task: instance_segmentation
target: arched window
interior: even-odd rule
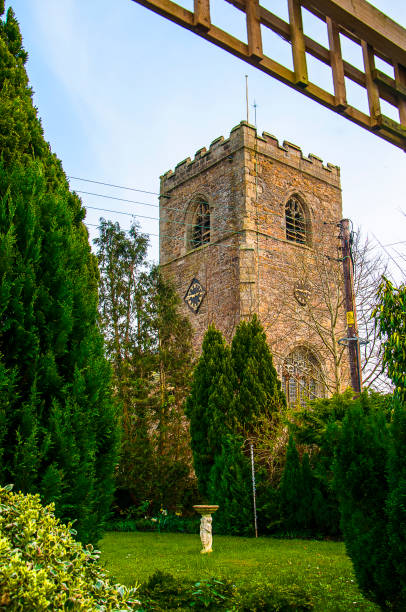
[[[193,216],[192,218],[190,231],[189,248],[194,249],[210,242],[210,210],[208,202],[204,199],[199,197],[194,204]]]
[[[291,196],[285,206],[286,238],[287,240],[301,244],[310,244],[310,229],[309,224],[304,206],[301,200],[296,196]]]
[[[305,406],[308,400],[314,399],[318,397],[324,397],[325,391],[322,372],[318,359],[312,351],[305,347],[299,347],[290,353],[284,360],[282,372],[282,386],[287,398],[288,404],[292,406],[297,405]]]

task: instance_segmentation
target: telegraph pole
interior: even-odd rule
[[[351,385],[355,393],[360,393],[362,384],[361,377],[361,369],[360,346],[357,327],[356,310],[353,286],[353,264],[351,250],[349,219],[342,219],[340,222],[340,235],[342,246],[342,254],[344,281],[345,304],[347,323],[347,338],[344,339],[348,344],[351,381]]]

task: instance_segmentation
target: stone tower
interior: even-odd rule
[[[345,335],[345,314],[342,302],[343,290],[338,221],[342,218],[342,206],[339,168],[330,164],[325,165],[314,154],[304,157],[299,147],[285,141],[281,147],[275,137],[265,132],[260,137],[253,126],[242,122],[232,130],[228,139],[219,136],[209,147],[198,150],[193,160],[187,158],[161,177],[160,200],[160,263],[164,274],[173,280],[195,330],[195,343],[198,350],[208,325],[213,322],[230,341],[238,321],[257,313],[262,321],[284,387],[291,402],[301,401],[303,397],[326,395],[348,384],[348,356],[337,340]]]

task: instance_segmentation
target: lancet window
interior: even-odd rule
[[[194,249],[210,242],[210,208],[208,202],[202,198],[200,198],[196,201],[190,234],[190,248]]]
[[[287,240],[301,244],[310,245],[310,230],[309,223],[304,206],[300,199],[296,196],[290,197],[285,206],[286,238]]]

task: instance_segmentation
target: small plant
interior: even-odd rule
[[[230,581],[220,581],[214,578],[202,580],[194,583],[190,581],[177,579],[169,573],[157,571],[149,578],[148,582],[141,586],[139,593],[142,601],[141,610],[146,611],[162,612],[175,609],[180,610],[213,611],[224,609],[231,610],[232,600],[235,593],[235,588]]]
[[[245,590],[238,594],[233,609],[242,612],[304,612],[313,610],[314,606],[308,593],[302,588],[296,585],[276,585],[268,586],[264,584],[256,584],[249,590]]]
[[[12,493],[12,485],[0,489],[0,610],[45,612],[47,610],[122,610],[135,610],[139,602],[135,597],[136,589],[112,584],[99,564],[99,552],[89,544],[84,550],[80,543],[74,540],[75,531],[71,525],[65,526],[54,515],[54,505],[43,507],[38,495],[25,495]]]
[[[235,590],[235,586],[229,581],[220,581],[214,578],[198,581],[193,585],[195,589],[192,593],[192,600],[190,603],[190,607],[196,609],[201,609],[216,610],[224,606],[233,597]]]

